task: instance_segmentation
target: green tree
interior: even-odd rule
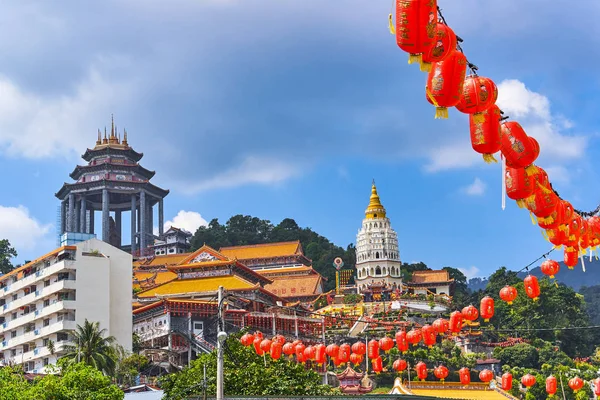
[[[10,259],[16,258],[18,255],[17,251],[11,246],[10,242],[6,239],[2,239],[0,242],[0,275],[8,273],[15,268],[12,263]]]
[[[99,322],[90,322],[86,319],[83,326],[78,325],[73,335],[73,345],[65,345],[66,354],[62,357],[68,364],[82,362],[110,375],[114,371],[116,359],[116,353],[113,347],[115,343],[115,338],[111,336],[105,337],[106,329],[99,329]]]
[[[252,349],[243,347],[239,341],[240,334],[236,334],[227,338],[224,365],[224,394],[242,396],[283,396],[287,395],[302,396],[324,395],[336,392],[330,386],[321,384],[322,379],[318,373],[305,367],[301,364],[289,360],[284,356],[279,360],[273,360],[269,357],[258,356]],[[207,375],[207,393],[213,396],[216,392],[216,352],[201,356],[192,362],[190,366],[177,373],[164,376],[161,380],[161,387],[165,390],[164,400],[178,400],[202,393],[203,372],[206,365]]]
[[[447,266],[442,269],[447,271],[450,279],[454,279],[452,294],[453,298],[453,303],[456,307],[460,309],[465,306],[469,305],[471,302],[470,294],[467,285],[467,278],[459,269]]]
[[[502,361],[502,363],[507,365],[538,369],[539,367],[539,354],[537,349],[532,345],[524,343],[520,343],[509,347],[496,347],[493,353],[494,357]]]
[[[24,379],[22,369],[18,367],[4,367],[0,369],[0,399],[21,400],[26,400],[25,396],[29,390],[29,383]]]

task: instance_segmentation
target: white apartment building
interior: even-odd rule
[[[106,335],[114,336],[119,344],[129,351],[132,346],[132,256],[100,240],[91,239],[71,246],[63,246],[7,274],[0,276],[0,365],[23,364],[25,372],[44,373],[47,365],[55,364],[58,358],[64,354],[64,345],[68,343],[77,325],[83,325],[84,321],[99,322],[101,329],[106,329]]]

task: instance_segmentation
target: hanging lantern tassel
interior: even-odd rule
[[[395,29],[393,22],[393,17],[392,13],[390,13],[388,18],[389,20],[389,28],[390,34],[395,35],[396,32]]]
[[[534,165],[533,164],[525,168],[527,175],[530,176],[534,175],[538,172],[538,168]]]
[[[530,213],[530,217],[533,225],[537,225],[537,223],[535,217],[531,211]]]
[[[492,163],[496,163],[498,162],[496,158],[495,158],[493,154],[483,154],[483,160],[488,164]]]
[[[422,62],[422,54],[409,54],[409,57],[408,64],[411,64],[416,63],[421,64]]]
[[[502,210],[505,210],[506,206],[506,195],[507,197],[506,188],[506,161],[505,157],[501,154],[502,164],[502,169],[501,167],[502,175],[502,200],[501,198],[502,206]]]
[[[449,114],[448,112],[448,108],[446,107],[440,107],[427,86],[426,87],[426,93],[428,97],[436,108],[435,119],[448,119]]]
[[[581,256],[580,259],[581,257],[582,268],[583,272],[586,272],[584,260],[584,254],[585,253],[581,252]]]

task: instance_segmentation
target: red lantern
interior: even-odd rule
[[[438,334],[442,335],[446,333],[449,329],[449,322],[442,318],[438,318],[440,319],[435,320],[432,325],[434,329]]]
[[[546,230],[546,234],[549,242],[558,247],[565,244],[568,238],[567,233],[568,227],[562,226],[556,229],[550,229]]]
[[[546,378],[546,391],[549,396],[553,396],[557,391],[557,379],[553,376],[552,375]]]
[[[541,220],[543,224],[551,224],[555,221],[552,215],[558,206],[560,198],[552,191],[547,191],[538,186],[534,191],[535,195],[528,200],[526,204],[528,209]]]
[[[576,376],[576,377],[573,378],[569,380],[568,384],[571,389],[576,393],[583,387],[584,383],[582,379]]]
[[[420,330],[418,329],[413,329],[407,333],[407,338],[408,342],[414,346],[415,346],[420,342],[422,338],[422,334]]]
[[[253,343],[254,348],[257,355],[263,355],[264,353],[265,352],[261,349],[261,345],[262,339],[260,336],[256,336],[256,334]]]
[[[322,344],[317,344],[315,347],[315,354],[314,359],[317,364],[320,365],[324,364],[326,361],[326,346]]]
[[[516,168],[506,167],[506,192],[508,197],[516,201],[518,206],[521,208],[525,208],[525,200],[532,196],[534,194],[535,182],[533,177],[527,174],[524,168]]]
[[[285,337],[282,335],[277,335],[273,337],[273,342],[279,342],[283,347],[283,345],[286,341]]]
[[[406,332],[402,330],[403,331],[398,331],[395,336],[396,341],[396,345],[399,351],[403,353],[407,352],[409,348],[409,345]]]
[[[326,354],[331,358],[335,358],[338,356],[339,350],[339,346],[335,344],[332,344],[326,347]]]
[[[350,362],[351,362],[356,366],[362,363],[363,359],[363,356],[359,354],[355,353],[352,353],[350,356]]]
[[[416,62],[422,63],[422,53],[428,53],[433,46],[436,38],[437,16],[437,2],[434,0],[396,0],[396,35],[397,45],[403,50],[409,53],[409,64]]]
[[[470,372],[470,371],[468,368],[464,367],[459,370],[459,375],[460,381],[462,385],[469,385],[471,381]]]
[[[484,320],[484,322],[489,322],[489,320],[493,317],[494,313],[494,299],[488,296],[486,296],[481,300],[480,305],[480,314],[481,316]]]
[[[297,361],[303,363],[306,361],[304,354],[306,347],[304,344],[300,343],[298,343],[295,347],[295,353]]]
[[[521,380],[522,385],[528,388],[536,384],[536,377],[530,374],[527,374],[523,376]]]
[[[282,344],[278,341],[274,341],[271,346],[270,349],[270,356],[274,359],[276,360],[280,358],[282,354]]]
[[[354,343],[351,348],[351,351],[359,355],[363,355],[366,354],[366,346],[364,342],[360,341]]]
[[[284,344],[282,348],[283,353],[288,356],[290,357],[294,354],[295,350],[293,343],[289,343]]]
[[[448,108],[453,107],[459,102],[463,87],[466,72],[467,64],[466,58],[462,52],[458,51],[453,51],[444,61],[433,63],[432,68],[428,75],[426,90],[426,97],[428,101],[436,107],[435,118],[448,118]]]
[[[519,123],[515,121],[508,121],[501,124],[501,150],[507,162],[507,165],[513,168],[526,168],[531,166],[537,157],[534,144],[529,139],[529,138]],[[535,170],[535,166],[534,168],[528,168],[528,172],[532,175]]]
[[[537,301],[539,297],[540,293],[540,289],[538,281],[536,277],[531,275],[528,275],[524,280],[525,291],[526,291],[527,296],[533,299],[533,301]]]
[[[392,338],[388,337],[383,337],[385,338],[380,339],[379,344],[379,348],[385,352],[386,353],[390,351],[394,346],[394,342]]]
[[[447,377],[449,375],[449,371],[448,368],[442,365],[438,366],[439,367],[434,368],[434,374],[436,378],[440,379],[440,381],[444,382],[444,381]]]
[[[545,260],[541,265],[541,272],[546,275],[551,279],[553,279],[555,275],[559,272],[560,268],[560,266],[557,261],[551,260]]]
[[[393,364],[393,369],[398,372],[400,372],[404,371],[407,367],[407,363],[406,361],[402,359],[397,359],[399,360],[395,360]]]
[[[332,360],[335,366],[338,367],[340,364],[341,366],[341,361],[337,358],[332,358]]]
[[[578,264],[579,258],[578,252],[576,249],[572,248],[566,247],[564,251],[564,262],[566,266],[567,264],[568,269],[574,269],[574,267]]]
[[[368,346],[368,356],[371,360],[372,359],[379,357],[379,343],[378,341],[373,339],[374,340],[369,341]]]
[[[436,33],[435,42],[428,52],[422,54],[421,71],[430,72],[433,62],[440,62],[446,59],[457,47],[457,39],[455,34],[451,28],[448,25],[438,22],[436,28]]]
[[[471,321],[475,321],[478,318],[479,314],[477,308],[472,305],[463,308],[462,313],[462,317],[467,320]]]
[[[426,365],[424,362],[420,361],[420,362],[416,364],[415,369],[418,378],[423,381],[424,380],[426,379],[428,374]]]
[[[450,326],[450,330],[454,336],[458,334],[461,331],[462,327],[462,313],[458,311],[454,311],[450,316],[449,324]]]
[[[263,352],[269,352],[272,344],[273,343],[272,340],[267,339],[263,339],[260,344],[260,347]]]
[[[436,343],[436,337],[437,335],[435,330],[432,326],[428,325],[424,325],[421,329],[424,344],[430,348]]]
[[[379,356],[371,360],[371,362],[372,370],[376,372],[378,375],[383,369],[382,358]]]
[[[496,102],[498,95],[497,87],[491,79],[474,75],[466,77],[463,87],[461,98],[459,102],[456,106],[457,110],[466,114],[471,114],[474,122],[479,123],[485,122],[484,116],[482,113],[490,108]]]
[[[252,345],[254,340],[254,336],[251,334],[246,333],[241,337],[240,342],[241,342],[243,346],[248,347]]]
[[[499,297],[509,305],[511,305],[516,298],[517,296],[517,291],[514,287],[507,285],[499,291]]]
[[[315,347],[311,345],[310,345],[306,347],[304,351],[304,356],[305,360],[313,360],[315,359],[316,351]]]
[[[491,381],[493,379],[494,375],[491,370],[485,369],[479,373],[479,378],[482,382],[487,383]]]
[[[338,359],[341,363],[348,363],[351,352],[351,347],[349,344],[345,343],[339,346]]]
[[[507,391],[511,390],[512,386],[513,377],[511,373],[507,372],[502,375],[502,377],[501,386],[502,390]]]
[[[469,115],[470,125],[470,133],[472,148],[477,152],[483,155],[484,161],[488,163],[497,160],[492,156],[500,150],[500,123],[501,113],[499,107],[494,104],[482,113],[483,122],[477,123],[473,115]]]

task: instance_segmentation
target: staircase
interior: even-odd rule
[[[349,333],[348,334],[349,337],[358,337],[359,334],[363,332],[368,325],[368,323],[362,320],[361,316],[356,322],[350,329]]]

